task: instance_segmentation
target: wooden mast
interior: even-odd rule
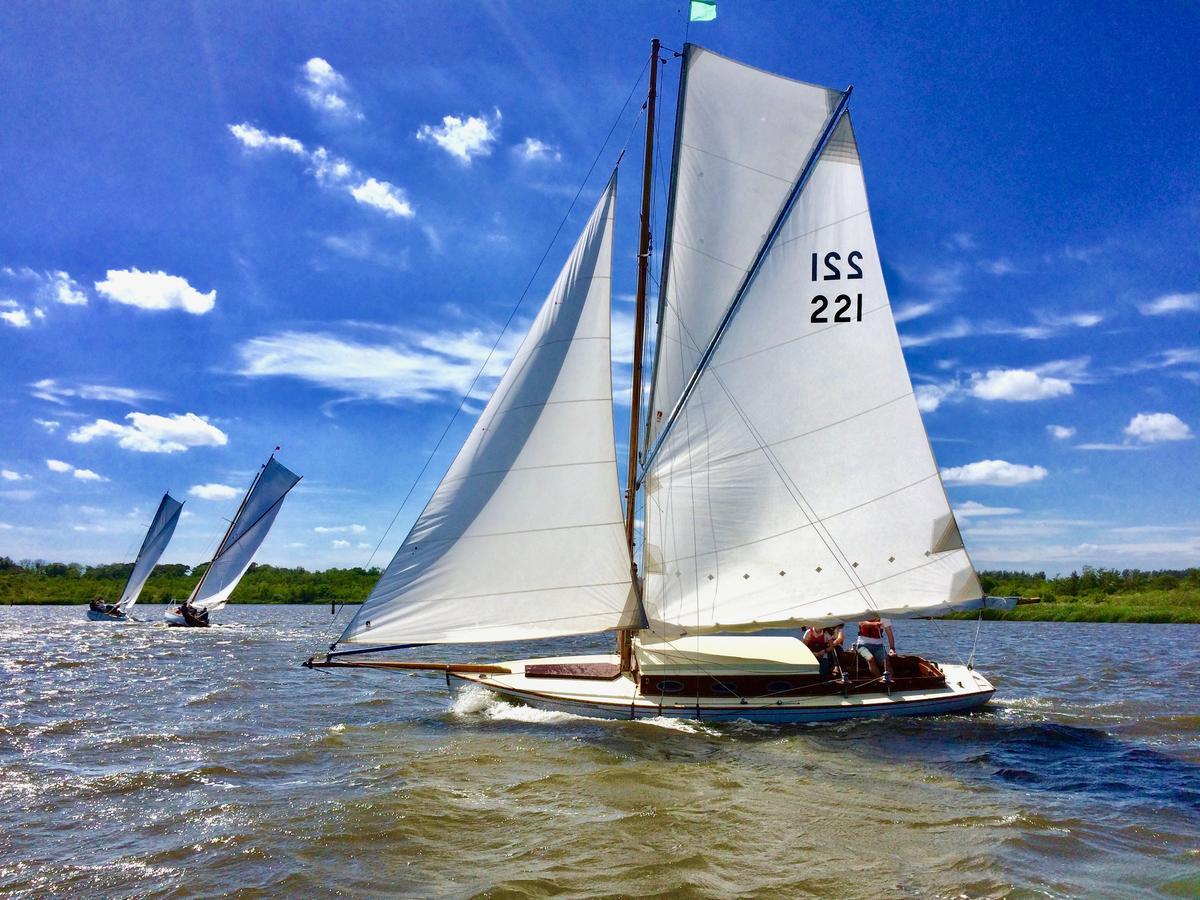
[[[650,209],[653,189],[652,172],[657,85],[659,63],[660,41],[656,38],[652,40],[646,123],[636,294],[629,445],[626,485],[625,533],[630,555],[634,587],[640,598],[641,588],[636,562],[633,557],[641,393],[642,355],[648,272],[651,249]],[[636,629],[627,628],[618,631],[618,647],[622,671],[630,671],[632,667],[632,639]]]

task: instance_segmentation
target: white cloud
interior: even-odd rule
[[[522,160],[527,162],[540,161],[561,162],[561,154],[557,147],[546,143],[534,137],[526,137],[522,142],[514,147],[514,151]]]
[[[28,267],[1,267],[0,274],[6,278],[32,285],[32,290],[24,289],[25,299],[31,303],[56,303],[66,305],[86,305],[88,301],[87,292],[67,272],[59,270],[45,271],[36,271]],[[20,305],[13,300],[1,302],[0,306],[15,309]],[[33,315],[40,319],[45,318],[45,311],[39,307],[34,309]]]
[[[13,327],[20,328],[25,328],[29,326],[31,321],[27,313],[22,309],[17,309],[13,310],[6,310],[0,313],[0,320],[4,321]]]
[[[320,526],[314,527],[313,532],[320,534],[345,533],[362,534],[367,531],[366,527],[360,524],[352,524],[341,526]]]
[[[465,164],[469,164],[476,157],[489,155],[497,138],[502,115],[499,109],[495,109],[492,116],[471,116],[465,119],[451,115],[444,116],[440,126],[423,125],[415,134],[418,140],[435,144]]]
[[[299,156],[307,156],[304,145],[296,139],[282,135],[273,135],[246,123],[241,123],[227,126],[234,137],[247,148],[255,150],[260,149],[279,150]]]
[[[1059,378],[1045,377],[1033,371],[1025,369],[991,369],[984,375],[973,375],[970,390],[971,394],[979,399],[1018,402],[1034,401],[1072,394],[1073,388],[1070,382]]]
[[[323,146],[310,151],[299,140],[283,135],[273,135],[247,124],[228,125],[231,133],[249,150],[278,150],[300,157],[308,162],[310,175],[323,187],[347,192],[358,204],[375,209],[390,217],[411,218],[415,212],[404,191],[388,181],[364,175],[349,161],[333,155]]]
[[[1125,435],[1144,444],[1148,444],[1192,439],[1193,435],[1188,425],[1172,413],[1141,413],[1134,416],[1124,430]]]
[[[310,59],[304,64],[303,71],[304,84],[299,87],[300,92],[314,109],[320,112],[341,118],[364,119],[363,115],[348,99],[349,86],[347,80],[322,58],[315,57]]]
[[[48,378],[32,383],[32,396],[65,406],[68,398],[117,402],[129,405],[134,405],[142,401],[160,399],[160,395],[152,392],[114,386],[87,384],[78,384],[71,386],[59,384],[56,379]],[[59,423],[36,419],[36,422],[52,432],[58,427]]]
[[[912,320],[929,314],[936,310],[939,304],[935,302],[912,302],[893,309],[893,315],[894,321],[898,324]]]
[[[284,545],[286,548],[293,549],[303,548],[307,546],[304,542],[289,542]]]
[[[0,478],[6,481],[15,481],[28,480],[31,476],[7,469],[2,469],[0,472]]]
[[[428,401],[465,395],[491,348],[491,340],[477,330],[459,333],[407,334],[393,343],[371,343],[347,339],[325,333],[285,332],[246,341],[237,348],[242,364],[239,374],[250,376],[291,376],[357,399]],[[510,329],[491,358],[472,395],[486,397],[493,383],[502,373],[520,341],[520,329]]]
[[[943,244],[949,249],[966,250],[973,249],[977,246],[976,242],[971,234],[966,232],[960,232],[950,235]]]
[[[190,447],[226,445],[228,436],[205,418],[192,413],[163,416],[136,412],[125,415],[130,424],[124,425],[105,419],[98,419],[94,423],[77,428],[68,435],[70,442],[87,443],[99,438],[115,438],[121,448],[140,452],[167,453],[185,451]]]
[[[75,479],[86,481],[107,481],[108,479],[89,469],[77,468],[72,473]]]
[[[1054,424],[1046,425],[1047,432],[1056,440],[1065,440],[1073,437],[1076,433],[1077,429],[1073,427]]]
[[[336,539],[331,542],[331,546],[336,549],[343,549],[348,548],[352,545],[349,541],[340,539]]]
[[[73,467],[71,464],[57,459],[46,459],[46,467],[52,471],[60,473],[67,473],[72,471]]]
[[[922,412],[935,412],[940,405],[956,393],[957,387],[952,384],[930,384],[918,384],[914,390],[918,408]]]
[[[380,181],[369,177],[366,181],[350,189],[351,196],[361,204],[373,207],[382,211],[388,216],[410,218],[414,216],[414,211],[402,190],[386,181]]]
[[[1018,508],[1004,507],[990,507],[975,501],[967,501],[954,507],[954,512],[957,517],[965,519],[983,517],[1006,516],[1018,514],[1022,511]]]
[[[37,496],[35,491],[21,489],[23,490],[0,490],[0,497],[17,502],[27,502]]]
[[[216,289],[203,293],[192,287],[185,278],[168,274],[164,271],[146,272],[135,268],[126,270],[108,270],[105,280],[94,283],[96,290],[111,301],[149,310],[161,310],[180,309],[195,315],[202,315],[212,310],[215,303]]]
[[[1200,311],[1200,291],[1190,293],[1176,293],[1163,295],[1151,301],[1139,305],[1139,310],[1142,314],[1154,316],[1169,315],[1181,312],[1189,312]]]
[[[1014,486],[1035,482],[1044,479],[1048,473],[1044,467],[1037,465],[1031,466],[1011,463],[1003,460],[994,460],[988,459],[957,467],[942,469],[943,480],[948,484]]]
[[[358,542],[356,546],[359,549],[370,549],[371,547],[370,542]]]
[[[191,486],[188,491],[188,495],[205,500],[227,500],[239,496],[240,492],[237,488],[219,483],[208,483]]]
[[[1069,327],[1085,328],[1094,326],[1103,320],[1103,316],[1093,313],[1080,313],[1054,317],[1043,317],[1038,325],[1016,325],[1000,321],[978,321],[959,318],[947,325],[930,332],[918,335],[906,334],[901,336],[902,346],[909,348],[925,346],[943,341],[967,337],[990,336],[1013,336],[1026,340],[1043,340],[1057,336]]]
[[[80,285],[76,282],[64,271],[55,271],[48,274],[47,292],[56,302],[66,305],[86,305],[88,301],[87,296]]]

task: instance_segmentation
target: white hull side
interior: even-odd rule
[[[634,680],[626,675],[610,681],[569,678],[527,678],[523,673],[525,664],[611,663],[617,660],[609,655],[532,660],[502,663],[514,670],[512,675],[449,673],[446,680],[452,689],[472,684],[488,689],[503,698],[542,709],[592,717],[628,720],[661,717],[709,721],[748,721],[760,723],[786,724],[895,716],[932,715],[970,711],[986,704],[996,690],[983,676],[963,666],[943,665],[948,685],[943,688],[861,694],[793,697],[774,699],[697,697],[645,697],[638,693]]]

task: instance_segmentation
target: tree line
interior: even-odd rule
[[[27,604],[84,604],[96,596],[110,602],[116,601],[133,568],[132,562],[90,566],[41,560],[15,560],[0,556],[0,605]],[[289,568],[253,564],[232,594],[231,602],[257,604],[362,602],[381,574],[380,568],[355,568],[309,571],[301,567]],[[204,563],[193,567],[181,564],[161,564],[156,567],[141,594],[140,602],[163,603],[187,598],[208,566]]]
[[[988,618],[1051,619],[1098,621],[1200,622],[1200,568],[1169,570],[1108,569],[1084,566],[1082,571],[1048,578],[1044,571],[1032,572],[998,570],[979,573],[984,592],[992,595],[1038,597],[1043,603],[1007,613],[988,612]],[[115,603],[132,569],[132,563],[117,563],[95,566],[27,559],[18,561],[0,555],[0,604],[82,604],[97,596]],[[232,595],[231,602],[252,604],[362,602],[381,574],[380,568],[333,568],[320,571],[253,564]],[[163,603],[188,597],[208,563],[192,566],[165,563],[156,567],[142,594],[142,602]]]

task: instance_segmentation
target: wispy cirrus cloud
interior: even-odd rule
[[[1171,315],[1184,312],[1195,312],[1200,311],[1200,292],[1193,292],[1189,293],[1174,293],[1162,295],[1137,307],[1143,315],[1154,316],[1160,316]]]
[[[183,452],[193,447],[224,446],[228,441],[227,435],[205,418],[192,413],[165,416],[135,412],[124,416],[130,424],[119,424],[106,419],[99,419],[92,423],[73,430],[67,437],[73,443],[87,443],[99,439],[114,439],[120,447],[137,452],[160,453]]]
[[[999,516],[1011,516],[1021,513],[1020,508],[1006,507],[993,507],[973,501],[968,501],[954,506],[953,511],[958,519],[987,518]]]
[[[300,158],[308,164],[308,171],[317,182],[324,187],[344,192],[356,202],[394,218],[413,218],[415,211],[404,190],[388,181],[363,174],[351,162],[332,154],[322,146],[310,151],[300,140],[284,135],[273,135],[246,122],[228,125],[229,131],[247,151],[280,152]]]
[[[493,147],[498,138],[502,115],[497,107],[491,115],[467,116],[445,115],[440,125],[422,125],[415,134],[419,141],[433,144],[446,152],[463,164],[468,165],[476,158],[490,155]]]
[[[249,377],[291,377],[340,394],[345,399],[364,400],[430,402],[465,395],[492,348],[492,338],[477,330],[458,332],[394,332],[393,340],[385,341],[345,337],[327,332],[286,331],[247,340],[236,348],[241,363],[237,373]],[[522,339],[519,328],[509,330],[491,357],[471,395],[481,399],[486,398]]]
[[[313,528],[314,532],[320,534],[341,534],[345,533],[354,534],[363,534],[367,531],[366,527],[360,524],[349,524],[351,525],[333,526],[317,526]]]
[[[31,396],[65,406],[70,399],[92,400],[121,403],[132,406],[147,400],[156,400],[161,399],[160,395],[154,392],[138,389],[107,385],[91,384],[64,384],[53,378],[47,378],[31,383]],[[59,423],[48,420],[34,419],[51,433],[58,427]]]

